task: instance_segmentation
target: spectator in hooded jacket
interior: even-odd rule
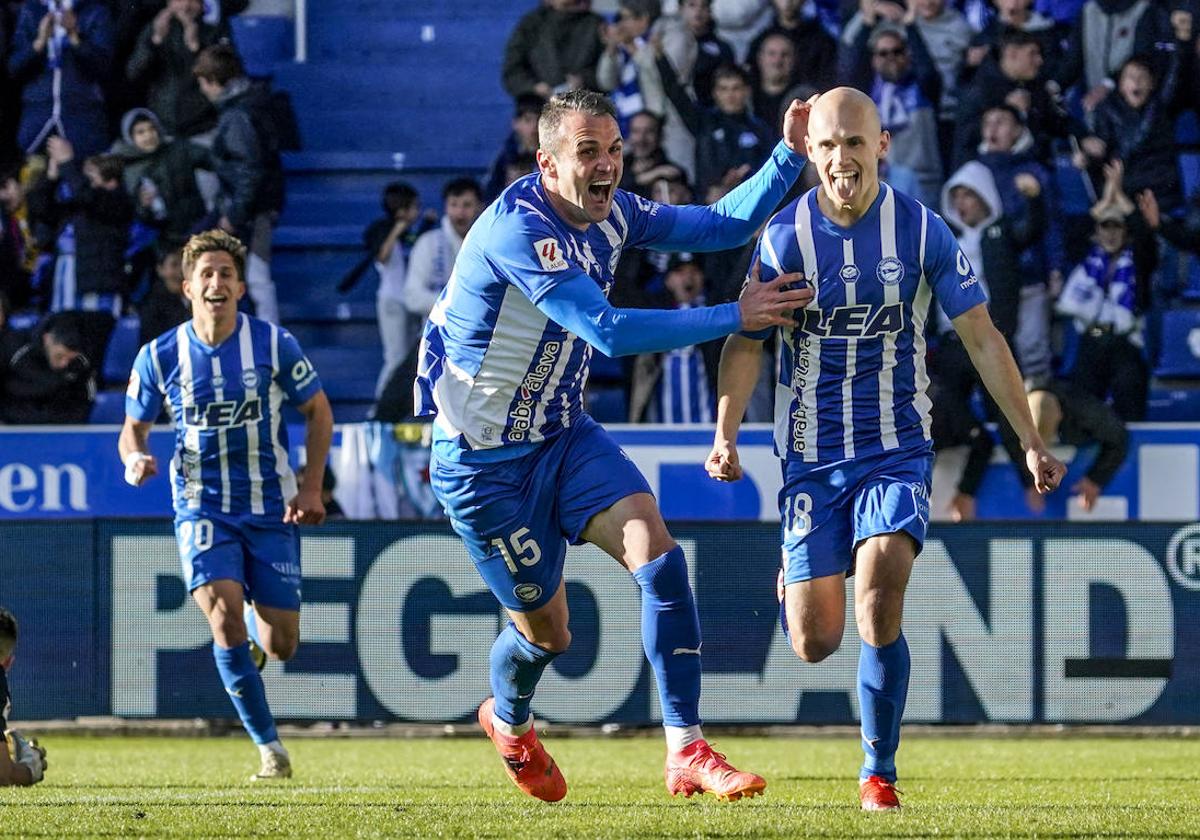
[[[21,425],[44,424],[79,424],[87,421],[95,391],[93,364],[84,353],[85,342],[81,332],[69,319],[55,318],[10,356],[0,357],[0,422]]]
[[[122,139],[115,144],[112,152],[124,160],[124,186],[135,201],[138,219],[159,233],[162,239],[174,245],[183,243],[204,221],[207,211],[196,182],[195,173],[196,169],[212,169],[213,163],[209,150],[186,139],[175,139],[167,136],[155,113],[149,109],[137,108],[123,115],[121,126]]]
[[[247,289],[260,318],[275,323],[279,321],[278,303],[270,269],[271,245],[274,224],[283,207],[284,185],[281,161],[268,114],[267,90],[246,78],[240,58],[230,45],[220,44],[204,49],[198,57],[193,71],[202,93],[216,106],[219,116],[211,150],[220,190],[217,200],[218,226],[248,244],[246,267]]]
[[[108,4],[100,0],[26,0],[18,17],[8,64],[9,76],[13,84],[21,88],[21,116],[17,133],[17,144],[29,153],[41,150],[47,138],[53,134],[65,136],[84,157],[102,151],[109,143],[104,85],[109,77],[113,55],[113,30]]]
[[[136,47],[125,68],[125,75],[130,82],[147,87],[147,104],[159,118],[162,133],[178,136],[191,136],[211,130],[216,125],[217,115],[212,105],[201,92],[191,71],[201,50],[221,41],[220,28],[203,21],[203,0],[170,0],[167,4],[141,32]]]

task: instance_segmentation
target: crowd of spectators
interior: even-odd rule
[[[678,203],[716,201],[761,164],[777,141],[786,104],[838,84],[857,86],[874,99],[892,139],[884,179],[945,216],[990,294],[993,315],[1013,350],[1044,415],[1055,405],[1062,428],[1113,429],[1096,417],[1143,420],[1162,312],[1178,304],[1187,280],[1184,257],[1200,252],[1200,195],[1186,193],[1175,126],[1195,107],[1200,78],[1193,0],[618,0],[613,14],[596,14],[589,0],[541,0],[522,18],[505,43],[501,82],[514,101],[511,129],[480,182],[458,177],[445,184],[441,213],[423,209],[414,185],[395,181],[382,194],[383,215],[364,232],[365,257],[343,288],[375,267],[383,364],[377,391],[400,393],[424,317],[449,276],[455,254],[475,218],[510,182],[536,169],[537,116],[549,95],[583,86],[612,96],[627,143],[623,187],[651,199]],[[145,338],[187,318],[179,293],[178,247],[192,231],[219,225],[248,243],[249,296],[259,316],[279,318],[270,264],[272,230],[284,200],[276,103],[267,87],[247,78],[230,40],[229,17],[245,9],[248,0],[5,0],[0,9],[0,383],[6,407],[36,379],[87,389],[98,365],[87,344],[95,319],[139,312]],[[752,249],[701,255],[622,254],[612,297],[621,305],[698,307],[736,297]],[[630,421],[705,422],[712,416],[717,347],[631,360],[624,370]],[[984,423],[996,421],[944,320],[932,319],[930,367],[938,395],[934,425],[938,448],[963,444],[979,452],[992,441]],[[748,419],[769,421],[771,372],[767,370]],[[966,470],[958,504],[964,518],[972,512],[973,468]],[[814,183],[810,172],[793,195]]]
[[[181,292],[180,249],[190,234],[217,226],[239,235],[251,249],[246,272],[253,306],[261,318],[279,319],[270,269],[271,230],[283,203],[280,104],[265,83],[249,80],[231,40],[230,17],[246,9],[249,0],[0,0],[0,423],[86,423],[107,339],[118,317],[138,314],[143,340],[156,336],[189,317]]]

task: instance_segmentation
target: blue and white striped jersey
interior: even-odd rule
[[[483,212],[464,240],[449,281],[437,301],[424,328],[415,392],[418,415],[436,415],[434,428],[435,450],[446,459],[474,463],[518,457],[567,427],[580,415],[592,350],[583,339],[548,318],[536,306],[555,286],[584,277],[608,294],[620,254],[627,247],[649,247],[661,250],[717,250],[742,243],[757,226],[729,212],[762,209],[763,218],[796,178],[805,161],[780,142],[759,174],[725,198],[730,206],[719,208],[661,205],[618,189],[608,218],[581,231],[564,223],[551,207],[538,173],[520,178]]]
[[[932,296],[952,319],[987,300],[972,268],[943,219],[917,201],[884,185],[868,212],[850,228],[842,228],[826,218],[818,208],[816,187],[772,217],[760,241],[761,279],[768,280],[782,273],[803,272],[818,294],[798,316],[795,328],[780,329],[779,374],[775,399],[775,452],[783,459],[821,463],[927,444],[930,440],[930,404],[925,363],[925,332]],[[752,335],[764,339],[769,330]]]
[[[234,333],[216,348],[199,341],[189,321],[145,344],[136,356],[126,397],[126,413],[136,421],[154,422],[165,402],[176,427],[176,450],[170,466],[175,513],[252,514],[281,519],[287,501],[296,495],[297,485],[288,461],[288,436],[281,414],[283,401],[302,405],[322,390],[317,374],[295,339],[287,330],[241,313]]]

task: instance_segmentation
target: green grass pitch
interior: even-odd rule
[[[663,744],[659,738],[546,738],[571,787],[565,802],[549,805],[525,798],[509,783],[490,744],[483,738],[429,739],[292,739],[289,743],[298,775],[292,781],[259,787],[244,781],[256,767],[257,753],[245,738],[107,738],[49,735],[43,737],[52,767],[45,782],[32,789],[0,789],[0,836],[53,837],[461,837],[540,838],[945,836],[954,837],[1200,837],[1200,738],[947,738],[916,735],[905,740],[900,754],[905,808],[903,814],[864,814],[858,810],[854,777],[860,754],[854,738],[729,737],[713,741],[736,765],[762,773],[770,782],[765,797],[725,804],[710,797],[672,800],[662,781]]]

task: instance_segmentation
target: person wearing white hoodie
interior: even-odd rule
[[[991,170],[978,161],[970,161],[958,169],[944,185],[942,193],[942,213],[988,294],[990,302],[989,310],[997,327],[1012,345],[1022,373],[1027,377],[1048,373],[1050,360],[1049,351],[1048,317],[1044,282],[1040,287],[1040,294],[1027,293],[1020,269],[1019,254],[1039,239],[1046,225],[1045,206],[1039,181],[1029,173],[1019,173],[1014,180],[1015,187],[1028,201],[1025,215],[1015,217],[1005,217],[1000,192]]]
[[[443,190],[444,214],[438,227],[423,234],[416,242],[409,258],[407,278],[404,288],[404,303],[409,312],[425,320],[438,296],[449,280],[454,263],[466,235],[483,208],[481,186],[472,178],[458,178],[447,183]]]

